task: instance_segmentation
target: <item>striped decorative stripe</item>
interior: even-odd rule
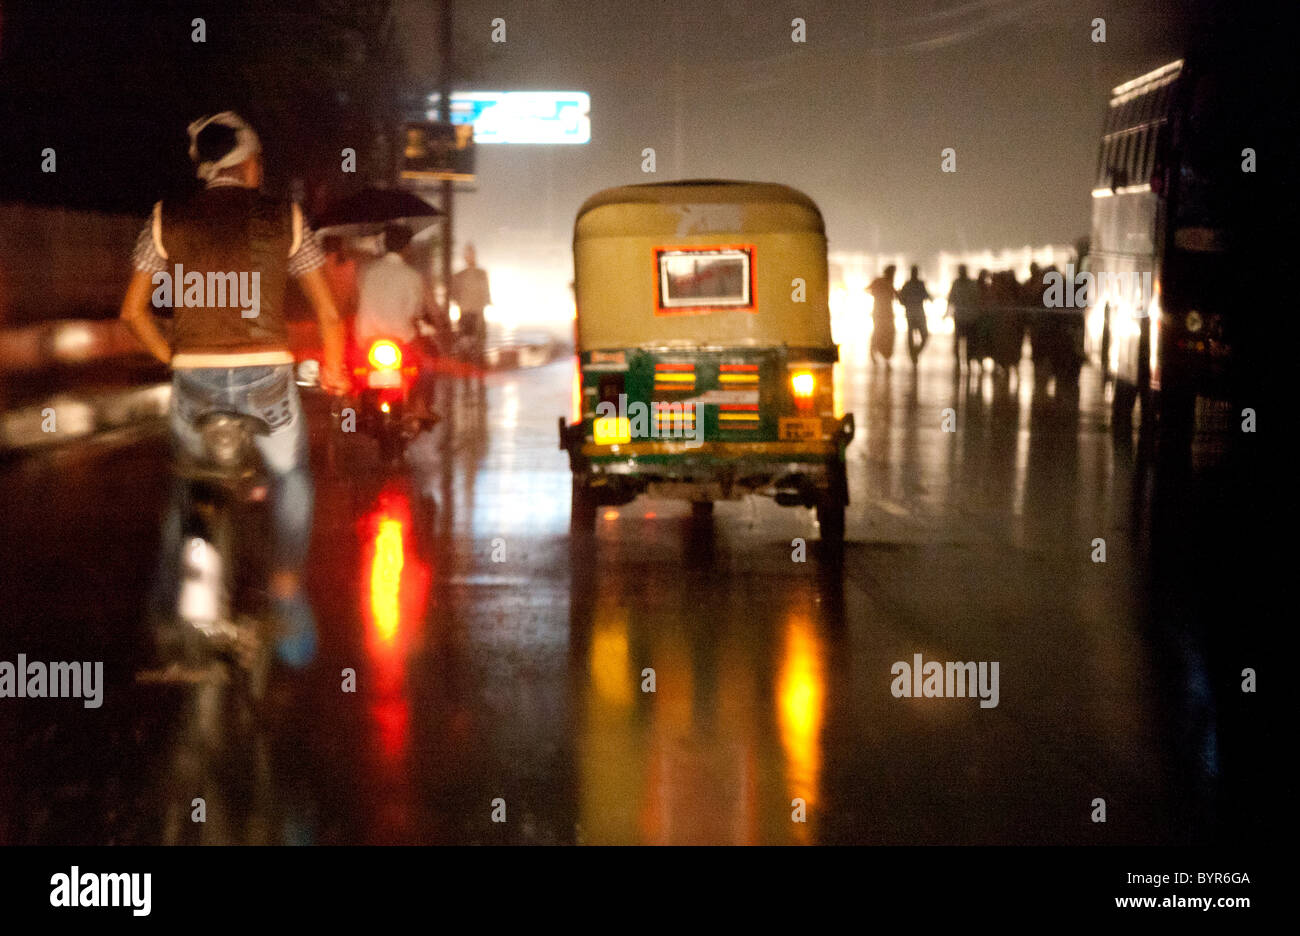
[[[759,404],[721,404],[719,408],[718,418],[720,423],[725,423],[729,429],[739,429],[743,430],[759,428],[760,423]]]
[[[719,368],[719,383],[726,384],[753,384],[759,382],[759,366],[755,364],[721,364]]]
[[[655,364],[654,383],[654,392],[661,393],[692,392],[695,388],[694,363],[658,362]]]

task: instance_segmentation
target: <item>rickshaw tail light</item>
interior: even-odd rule
[[[368,360],[374,369],[382,371],[390,371],[400,368],[402,357],[400,349],[391,341],[382,340],[372,343],[368,353]]]
[[[571,392],[571,415],[570,424],[576,424],[581,423],[583,418],[582,395],[582,381],[581,360],[580,356],[575,355],[573,362],[573,368]]]
[[[797,371],[792,374],[791,381],[794,396],[798,399],[805,400],[811,400],[815,392],[816,382],[813,374],[809,371]]]
[[[630,429],[630,420],[626,417],[619,417],[604,416],[593,419],[593,439],[595,444],[600,445],[625,444],[631,442]]]

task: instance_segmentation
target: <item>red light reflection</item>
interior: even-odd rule
[[[431,572],[413,548],[413,532],[409,494],[399,487],[387,487],[380,494],[373,509],[361,518],[358,525],[362,546],[362,616],[365,627],[365,646],[372,665],[374,702],[370,710],[380,727],[380,744],[385,756],[398,757],[405,751],[408,732],[405,691],[406,662],[414,646],[423,617]]]

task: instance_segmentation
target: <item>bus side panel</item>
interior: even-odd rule
[[[1137,286],[1146,273],[1154,283],[1156,274],[1157,199],[1150,191],[1094,197],[1091,258],[1091,271],[1094,277],[1095,307],[1110,317],[1110,366],[1117,378],[1140,388],[1145,378],[1147,350],[1144,343],[1150,310]]]

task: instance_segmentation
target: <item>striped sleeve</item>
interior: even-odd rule
[[[164,272],[167,268],[166,261],[156,248],[154,241],[152,223],[147,223],[140,232],[135,243],[132,258],[133,267],[138,271],[149,273]]]
[[[287,269],[290,276],[299,277],[323,267],[325,263],[325,255],[317,236],[301,217],[300,210],[296,204],[293,209],[294,233]]]

